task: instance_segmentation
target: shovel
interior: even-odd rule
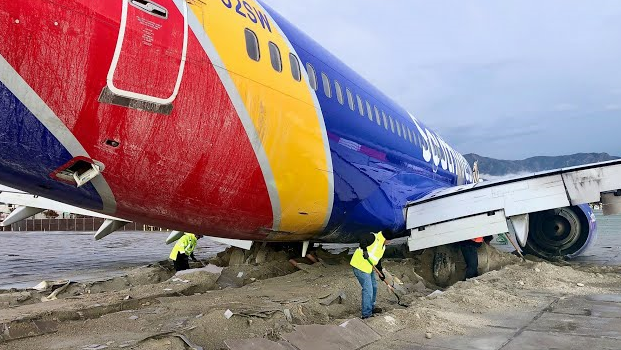
[[[393,294],[396,296],[397,300],[397,304],[404,307],[408,307],[410,306],[406,304],[401,302],[399,295],[396,292],[393,286],[392,286],[384,279],[383,283],[384,282],[392,293]],[[385,276],[377,269],[377,267],[372,264],[371,264],[376,273],[382,278]]]

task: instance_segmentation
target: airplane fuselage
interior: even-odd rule
[[[438,135],[266,5],[254,0],[128,0],[100,1],[78,0],[0,0],[0,27],[4,36],[0,43],[0,183],[35,194],[102,213],[172,229],[235,239],[279,241],[312,240],[350,242],[360,233],[390,228],[397,230],[405,229],[404,205],[437,189],[472,182],[472,171],[466,161]],[[102,173],[80,188],[66,175],[95,163]]]

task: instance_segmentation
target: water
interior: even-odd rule
[[[94,241],[92,232],[0,232],[0,289],[32,287],[43,280],[70,279],[75,281],[116,276],[123,274],[125,269],[148,264],[167,259],[172,246],[164,243],[168,233],[164,232],[139,232],[117,232],[99,241]],[[600,211],[596,211],[598,226],[599,238],[592,248],[581,258],[596,262],[621,261],[621,215],[604,217]],[[200,239],[196,253],[197,258],[207,258],[225,249],[228,246],[205,239]],[[356,245],[331,245],[323,247],[336,252]]]
[[[43,280],[68,279],[76,281],[122,275],[125,269],[148,264],[167,259],[173,245],[166,245],[165,241],[169,233],[165,232],[138,232],[117,232],[99,241],[93,240],[93,232],[0,232],[0,289],[32,287]],[[196,257],[204,259],[214,255],[228,247],[204,238],[197,243]]]

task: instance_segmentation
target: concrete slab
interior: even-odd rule
[[[506,343],[515,335],[516,331],[511,329],[504,329],[487,327],[485,328],[474,328],[465,330],[465,335],[460,335],[448,336],[440,334],[432,334],[432,339],[426,339],[424,331],[416,330],[412,330],[407,328],[384,337],[379,341],[364,348],[364,350],[408,349],[437,349],[460,350],[496,350]]]
[[[559,301],[551,311],[553,313],[571,315],[576,315],[609,318],[621,318],[621,303],[615,303],[599,301],[592,301],[580,297],[578,298],[572,298]]]
[[[398,319],[391,315],[387,314],[370,318],[365,321],[367,326],[368,326],[381,336],[385,336],[385,335],[399,331],[405,328],[405,325]]]
[[[344,322],[340,326],[348,331],[358,340],[362,343],[364,343],[363,346],[378,340],[382,337],[378,334],[371,328],[360,319],[359,318],[355,318]]]
[[[511,329],[516,331],[528,325],[541,311],[523,312],[517,312],[513,309],[514,310],[508,310],[503,313],[486,314],[485,317],[485,325],[490,327]]]
[[[381,337],[359,319],[354,319],[346,322],[341,326],[311,325],[297,326],[295,331],[291,333],[283,335],[284,339],[300,350],[332,349],[347,350],[354,350],[362,348],[362,347],[380,339]]]
[[[501,349],[504,350],[538,350],[542,349],[575,350],[593,349],[604,350],[608,350],[621,349],[621,340],[614,339],[574,336],[565,334],[547,333],[525,331]]]
[[[591,295],[586,297],[587,300],[594,301],[608,302],[615,303],[621,303],[621,295],[617,294],[607,294],[603,295]]]
[[[499,349],[515,335],[516,331],[512,329],[507,329],[487,327],[482,329],[473,329],[465,331],[466,336],[435,337],[425,342],[425,345],[432,346],[454,350],[495,350]]]
[[[590,317],[586,316],[558,314],[554,313],[545,313],[538,319],[528,326],[527,330],[531,331],[546,332],[554,332],[575,335],[606,337],[621,339],[621,323],[613,321],[609,318]]]
[[[225,343],[230,350],[289,350],[293,348],[289,347],[286,347],[282,344],[277,343],[263,338],[252,338],[254,339],[234,340],[226,340]]]

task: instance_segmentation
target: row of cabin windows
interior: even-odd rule
[[[353,93],[346,87],[345,92],[347,96],[347,102],[349,107],[352,111],[356,111],[356,102],[358,111],[361,116],[367,116],[370,121],[374,121],[380,126],[384,126],[386,130],[389,130],[408,141],[416,145],[421,144],[417,133],[412,131],[408,126],[402,124],[391,116],[387,116],[384,111],[380,111],[376,106],[372,107],[368,100],[363,100],[357,93],[355,103]],[[306,67],[311,87],[317,91],[319,87],[318,85],[316,72],[313,66],[307,62]],[[322,72],[321,74],[323,91],[327,98],[332,98],[332,90],[330,80],[326,73]],[[338,80],[334,80],[334,86],[338,102],[344,106],[345,101],[342,87]]]
[[[246,49],[249,57],[258,62],[261,57],[258,39],[255,33],[251,29],[245,28]],[[280,50],[276,44],[270,41],[268,43],[271,64],[274,70],[278,72],[282,72],[283,68]],[[301,81],[302,76],[299,61],[297,57],[293,53],[289,53],[289,58],[292,77],[297,81]]]
[[[381,117],[377,106],[372,107],[368,100],[363,102],[362,98],[356,93],[357,106],[359,114],[364,117],[366,115],[370,121],[375,121],[380,127],[382,123],[386,130],[389,130],[408,141],[417,145],[421,143],[416,132],[412,132],[409,127],[401,124],[390,116],[381,111]],[[245,31],[246,47],[249,57],[255,61],[259,61],[261,57],[258,39],[255,33],[246,27]],[[280,50],[276,44],[270,41],[268,44],[271,64],[274,70],[281,73],[283,69]],[[297,81],[301,81],[301,70],[298,58],[293,53],[289,53],[289,57],[292,76]],[[316,91],[318,90],[318,84],[316,72],[313,66],[307,62],[306,67],[311,87]],[[332,98],[332,92],[331,81],[325,72],[321,73],[323,91],[327,98]],[[338,102],[344,106],[345,101],[341,84],[336,80],[334,80],[334,85]],[[352,111],[356,110],[353,93],[346,87],[347,102],[349,107]]]

